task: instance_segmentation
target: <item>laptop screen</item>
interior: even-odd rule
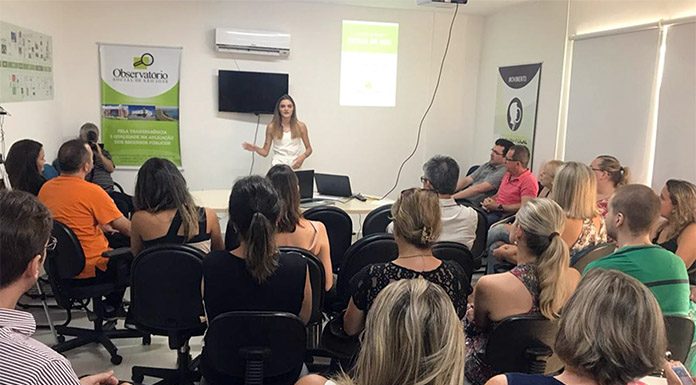
[[[336,175],[315,173],[315,176],[318,193],[322,195],[342,197],[348,197],[352,196],[350,185],[349,177],[342,175]]]
[[[298,179],[300,194],[300,199],[310,199],[313,197],[314,179],[314,170],[302,170],[298,171],[294,171]]]

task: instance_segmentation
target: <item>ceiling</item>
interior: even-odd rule
[[[419,9],[431,11],[434,10],[445,10],[452,9],[455,5],[437,3],[433,5],[417,5],[417,0],[293,0],[297,2],[318,3],[355,6],[414,10]],[[468,4],[460,5],[459,13],[486,15],[492,14],[506,7],[524,2],[532,0],[469,0]],[[252,0],[260,2],[289,2],[289,0]],[[221,0],[224,1],[243,1],[241,0]],[[211,0],[196,0],[203,2]],[[178,0],[182,2],[187,0]]]

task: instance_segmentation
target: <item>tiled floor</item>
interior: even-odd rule
[[[152,336],[151,345],[147,346],[142,345],[142,340],[135,338],[112,340],[118,348],[118,352],[123,358],[123,362],[119,365],[113,365],[110,361],[110,356],[104,348],[96,344],[91,344],[65,352],[64,354],[70,361],[75,371],[79,375],[102,372],[108,370],[114,370],[115,375],[121,380],[131,381],[131,369],[133,365],[160,367],[169,367],[174,368],[176,363],[176,352],[169,349],[167,338],[159,336]],[[49,329],[38,329],[34,337],[49,346],[57,343]],[[91,327],[92,323],[88,321],[85,312],[73,312],[73,319],[70,325],[77,327]],[[201,352],[202,337],[195,337],[190,340],[191,352],[194,357]],[[38,324],[46,324],[46,317],[42,308],[33,308],[28,310],[34,315]],[[61,323],[65,318],[65,311],[55,308],[49,310],[54,323]],[[145,377],[144,384],[154,384],[157,379]],[[117,328],[123,328],[123,321],[119,320]]]

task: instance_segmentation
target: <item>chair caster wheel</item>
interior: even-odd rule
[[[135,383],[140,384],[144,379],[144,375],[139,374],[137,375],[134,374],[132,377],[132,381]]]
[[[122,360],[123,360],[122,356],[118,355],[113,355],[110,360],[112,364],[117,365],[121,364]]]
[[[57,335],[57,339],[58,343],[64,343],[66,339],[65,340],[65,336],[61,335],[59,335],[58,337]]]
[[[142,345],[151,345],[151,336],[149,335],[147,335],[142,338]]]

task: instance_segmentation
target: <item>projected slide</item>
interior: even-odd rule
[[[398,23],[386,23],[344,20],[342,34],[341,74],[340,81],[340,105],[347,106],[376,106],[391,107],[395,106],[398,47]]]

